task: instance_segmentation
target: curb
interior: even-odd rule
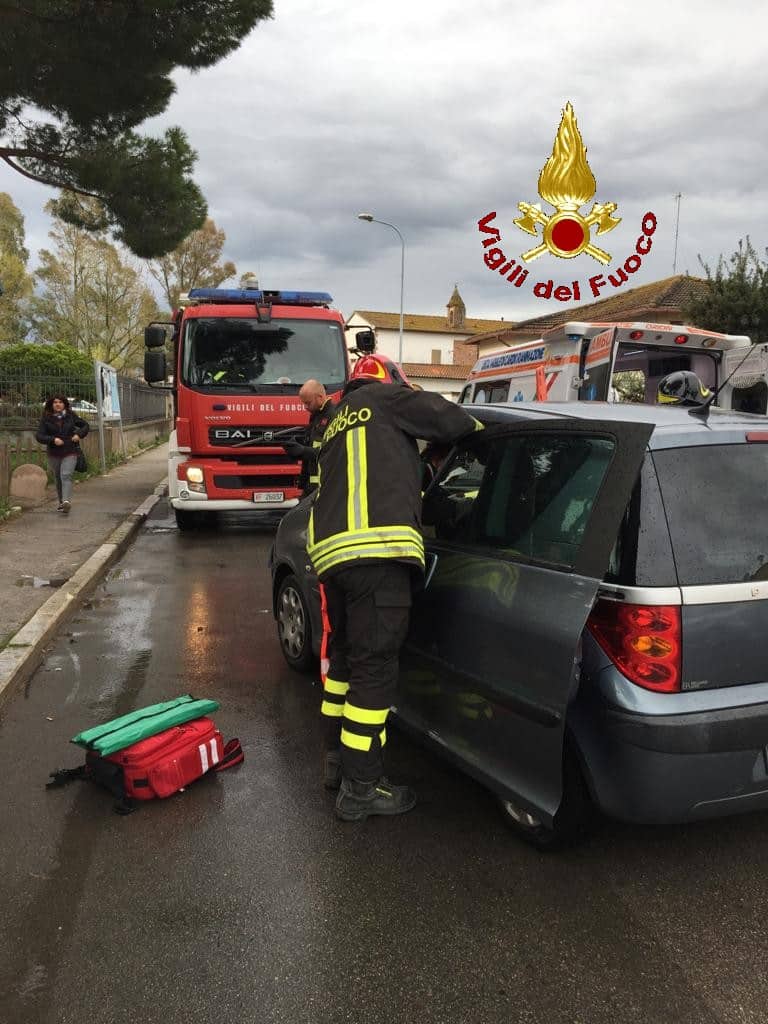
[[[78,608],[81,602],[94,588],[109,567],[122,556],[156,504],[165,493],[167,484],[164,480],[154,488],[153,493],[124,520],[56,593],[51,596],[10,640],[0,654],[0,704],[16,685],[26,683],[40,664],[46,645],[58,630]]]

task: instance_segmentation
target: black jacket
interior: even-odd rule
[[[81,438],[85,437],[88,433],[90,428],[87,422],[69,411],[59,418],[54,415],[44,415],[41,420],[36,433],[36,439],[42,444],[47,445],[49,454],[62,457],[66,455],[76,454],[80,451],[79,443],[70,440],[75,433]],[[59,446],[54,443],[57,437],[64,439],[64,444]]]
[[[307,550],[320,578],[364,558],[367,563],[394,560],[423,568],[425,562],[420,518],[421,502],[421,467],[416,438],[449,444],[482,426],[463,409],[436,394],[384,383],[353,381],[346,388],[324,434],[319,457],[320,481],[310,518]]]
[[[302,459],[302,469],[300,479],[300,485],[305,496],[315,490],[318,484],[318,455],[321,445],[323,435],[336,408],[331,398],[327,398],[322,407],[311,414],[308,425],[302,439],[303,443],[295,445],[296,455]]]

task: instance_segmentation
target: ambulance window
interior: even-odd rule
[[[646,376],[642,370],[625,370],[614,372],[612,377],[609,395],[609,401],[636,403],[644,403],[646,399]]]
[[[509,383],[507,382],[497,384],[493,384],[491,387],[489,401],[499,403],[506,402],[509,394]]]
[[[486,382],[478,386],[476,391],[474,401],[477,403],[491,403],[495,402],[500,403],[507,401],[509,393],[509,382],[505,381],[497,381],[495,382]]]
[[[466,404],[469,400],[470,393],[471,389],[471,385],[469,384],[463,388],[458,401],[458,404]]]

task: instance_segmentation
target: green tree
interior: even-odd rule
[[[0,348],[0,375],[9,376],[22,372],[35,375],[69,376],[92,384],[94,376],[92,361],[85,355],[64,344],[40,345],[19,343]]]
[[[50,236],[55,243],[55,251],[42,250],[36,276],[43,290],[31,303],[34,334],[39,342],[59,342],[75,349],[91,360],[98,359],[123,370],[139,367],[142,358],[144,326],[157,316],[156,302],[139,268],[124,260],[118,250],[104,236],[82,231],[58,217],[59,207],[55,201],[46,207],[57,218]]]
[[[699,257],[699,261],[706,273],[706,284],[683,305],[683,314],[687,322],[714,331],[731,334],[748,334],[754,343],[768,341],[768,264],[759,257],[747,235],[746,241],[740,239],[737,250],[726,260],[721,254],[714,271]]]
[[[74,199],[62,206],[62,216],[76,227],[88,230],[108,229],[135,254],[148,259],[169,252],[205,220],[206,202],[191,176],[195,157],[181,128],[168,128],[162,136],[152,137],[134,130],[145,121],[165,111],[175,88],[171,75],[178,67],[194,70],[212,66],[237,48],[258,22],[271,16],[272,0],[158,0],[154,4],[129,0],[0,0],[0,158],[26,177],[69,192]],[[77,194],[97,198],[101,205],[96,218],[76,201]]]
[[[29,254],[25,246],[24,218],[7,193],[0,193],[0,284],[2,291],[0,298],[0,345],[21,341],[26,334],[25,305],[33,291],[33,280],[26,267]]]
[[[235,275],[237,271],[233,262],[220,263],[226,236],[223,230],[218,229],[213,220],[207,218],[202,227],[192,233],[173,251],[156,260],[148,261],[148,268],[151,275],[161,286],[170,310],[178,308],[179,295],[195,287],[214,288]]]

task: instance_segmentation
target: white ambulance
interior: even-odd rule
[[[686,326],[638,322],[628,323],[568,322],[544,334],[541,339],[482,356],[473,367],[459,399],[460,403],[492,403],[542,400],[557,401],[631,401],[654,404],[660,380],[673,371],[690,370],[696,373],[706,387],[717,390],[716,403],[719,407],[764,414],[768,411],[768,344],[752,345],[748,336],[726,335]]]

